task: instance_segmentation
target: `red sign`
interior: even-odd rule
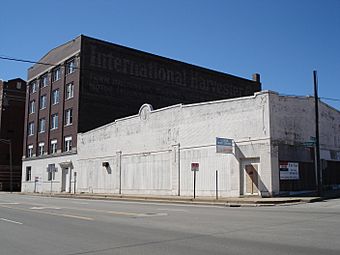
[[[199,163],[191,163],[191,171],[199,171]]]

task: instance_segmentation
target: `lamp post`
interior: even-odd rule
[[[14,191],[13,190],[13,179],[12,162],[12,144],[10,139],[0,139],[0,142],[4,143],[9,145],[9,153],[10,169],[10,192]]]

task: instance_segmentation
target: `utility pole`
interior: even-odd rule
[[[322,196],[322,174],[320,164],[320,150],[319,131],[319,113],[318,104],[319,100],[318,95],[318,84],[317,71],[315,70],[313,71],[314,85],[314,90],[315,110],[315,149],[316,147],[315,153],[315,157],[316,163],[315,163],[317,178],[317,188],[318,196]]]

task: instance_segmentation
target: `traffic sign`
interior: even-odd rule
[[[306,142],[302,143],[303,146],[310,147],[314,147],[315,146],[315,142],[311,141]]]
[[[191,171],[199,171],[199,163],[191,163]]]

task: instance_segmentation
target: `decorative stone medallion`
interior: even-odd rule
[[[152,105],[148,104],[143,104],[140,109],[139,111],[139,115],[141,120],[146,121],[149,117],[152,110],[153,112],[153,108]]]

